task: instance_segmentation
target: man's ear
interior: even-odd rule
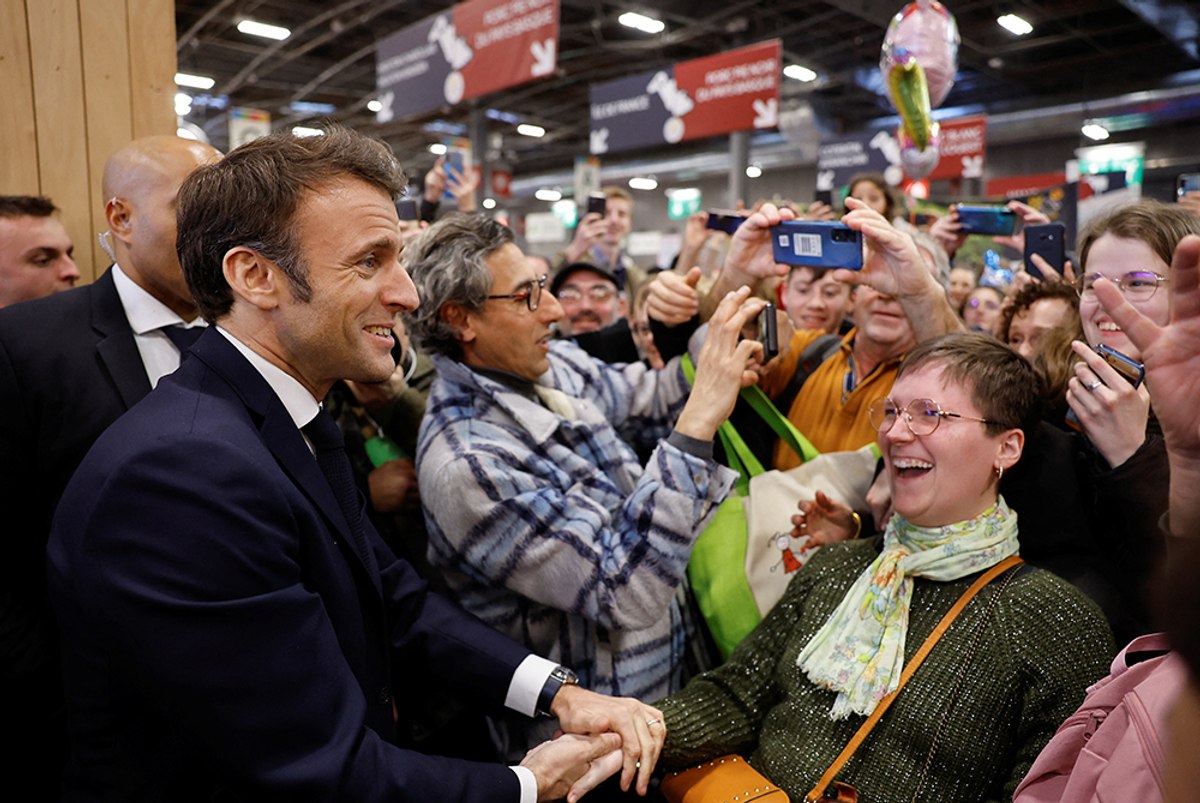
[[[132,225],[131,218],[132,210],[124,199],[114,196],[105,203],[105,216],[108,229],[112,236],[123,241],[129,241]]]
[[[473,326],[471,313],[462,306],[453,302],[446,302],[439,312],[440,316],[454,331],[458,340],[465,343],[475,341],[477,333]]]
[[[234,295],[245,300],[261,310],[270,310],[279,306],[279,294],[290,291],[286,285],[287,279],[278,265],[252,249],[242,246],[238,246],[228,251],[223,258],[223,274]]]

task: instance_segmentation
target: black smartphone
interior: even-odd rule
[[[833,203],[833,194],[832,190],[817,190],[814,195],[814,201],[823,203],[832,207]]]
[[[1046,224],[1032,224],[1024,227],[1024,262],[1026,272],[1035,278],[1044,279],[1042,272],[1031,259],[1034,254],[1039,255],[1061,276],[1064,270],[1065,256],[1065,226],[1061,223],[1050,223]]]
[[[418,203],[415,199],[407,198],[402,198],[396,202],[398,216],[401,221],[415,221],[419,219],[419,208]]]
[[[958,220],[961,225],[960,233],[964,234],[985,235],[999,235],[1010,236],[1015,232],[1016,217],[1015,213],[1003,206],[985,205],[981,206],[960,204],[956,207]]]
[[[1095,352],[1135,388],[1139,387],[1144,378],[1144,365],[1128,356],[1105,345],[1101,344],[1094,347]]]
[[[708,218],[706,224],[707,229],[719,231],[732,235],[747,217],[741,213],[733,210],[717,210],[708,210]]]
[[[763,347],[764,354],[763,359],[764,364],[778,355],[779,351],[776,307],[775,303],[768,303],[759,315],[759,340]]]
[[[1176,190],[1177,198],[1181,198],[1190,192],[1200,191],[1200,173],[1184,173],[1178,175],[1176,181]]]
[[[592,193],[588,195],[585,214],[590,214],[594,213],[604,217],[606,214],[606,196],[601,193]]]

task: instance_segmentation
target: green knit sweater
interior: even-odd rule
[[[1079,706],[1087,686],[1107,673],[1113,652],[1112,637],[1100,610],[1079,591],[1045,571],[1025,567],[1002,590],[1003,576],[981,591],[957,619],[836,779],[855,785],[863,803],[918,800],[942,803],[1009,800],[1030,764],[1061,723]],[[740,753],[795,800],[802,800],[863,722],[862,716],[834,722],[828,715],[836,694],[813,685],[796,665],[798,654],[829,616],[855,579],[879,553],[880,538],[843,543],[820,550],[792,581],[784,597],[722,667],[693,679],[682,691],[660,702],[669,732],[661,764],[665,769],[679,769],[725,753]],[[973,576],[945,583],[916,578],[905,647],[906,661],[973,580]]]

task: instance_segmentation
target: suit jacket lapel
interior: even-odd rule
[[[130,408],[151,391],[149,380],[126,315],[115,286],[110,269],[94,282],[91,298],[91,321],[93,329],[98,335],[96,345],[98,356],[111,378],[126,409]]]
[[[258,424],[261,435],[282,469],[320,511],[338,537],[347,544],[380,596],[382,592],[378,567],[374,554],[366,538],[354,534],[313,454],[283,404],[259,373],[245,359],[213,326],[197,340],[192,350],[194,355],[225,379],[245,404]]]

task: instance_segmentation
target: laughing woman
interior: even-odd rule
[[[726,753],[739,753],[798,801],[810,791],[882,698],[896,688],[902,669],[937,624],[981,573],[1018,552],[1016,516],[997,493],[998,478],[1021,457],[1025,428],[1036,416],[1036,381],[1027,362],[991,337],[963,334],[933,340],[913,350],[902,366],[890,396],[871,408],[896,510],[883,537],[845,542],[821,549],[792,582],[785,596],[723,667],[699,677],[661,704],[668,733],[662,764],[676,770]],[[1082,699],[1087,686],[1106,672],[1112,653],[1111,635],[1101,613],[1084,595],[1045,571],[1020,565],[1001,573],[968,603],[835,779],[857,788],[859,801],[934,800],[943,802],[1007,800],[1043,745]]]

